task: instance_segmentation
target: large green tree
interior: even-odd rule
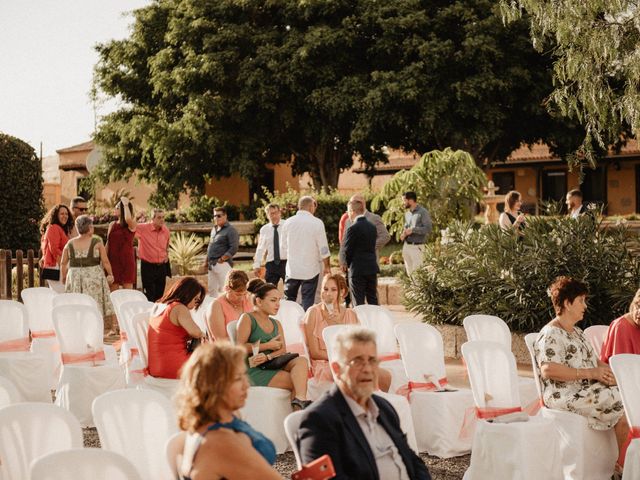
[[[529,20],[532,40],[537,49],[551,52],[554,58],[554,80],[556,87],[550,98],[562,114],[576,119],[584,124],[586,133],[582,152],[593,161],[591,147],[594,143],[604,147],[624,139],[624,132],[637,132],[640,122],[640,58],[638,47],[640,40],[640,13],[637,0],[500,0],[507,21],[520,22],[524,13]]]
[[[561,153],[576,147],[576,129],[554,119],[541,104],[552,89],[549,58],[536,52],[529,42],[528,25],[524,20],[504,26],[497,7],[492,0],[392,0],[378,3],[368,0],[325,0],[317,3],[294,0],[158,0],[136,12],[131,37],[97,46],[100,57],[95,76],[97,91],[122,99],[122,108],[102,119],[95,138],[104,148],[103,179],[126,176],[137,170],[142,177],[159,185],[161,194],[189,189],[201,190],[206,178],[238,172],[249,179],[258,177],[265,164],[292,161],[295,172],[310,172],[317,186],[336,186],[340,171],[351,166],[355,154],[369,167],[384,159],[383,146],[423,151],[450,146],[467,150],[479,161],[504,159],[519,143],[544,140]]]

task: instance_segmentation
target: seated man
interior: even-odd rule
[[[373,394],[378,378],[378,362],[375,335],[372,331],[362,328],[350,328],[338,335],[333,346],[334,352],[331,367],[337,377],[337,384],[319,400],[306,410],[296,440],[303,464],[309,463],[327,453],[331,457],[336,471],[336,479],[370,479],[399,480],[418,479],[427,480],[431,478],[423,461],[411,450],[401,429],[397,413],[389,402]]]

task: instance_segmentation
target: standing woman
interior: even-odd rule
[[[110,224],[107,236],[107,253],[113,269],[114,281],[110,286],[111,292],[120,288],[132,289],[136,279],[136,265],[133,244],[137,223],[133,211],[133,207],[128,198],[122,196],[116,207],[116,215],[119,219]]]
[[[52,208],[41,222],[40,230],[41,234],[41,245],[42,255],[39,262],[41,274],[44,268],[53,269],[59,269],[62,257],[63,250],[69,238],[69,235],[73,227],[73,218],[67,206],[60,204]],[[47,282],[55,282],[59,281],[59,273],[57,279],[49,278]]]
[[[507,230],[513,228],[520,233],[526,226],[526,219],[524,214],[520,212],[522,205],[521,194],[517,191],[510,191],[505,195],[504,208],[504,212],[500,214],[499,220],[499,224],[502,229]]]

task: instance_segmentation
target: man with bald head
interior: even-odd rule
[[[287,258],[284,296],[287,300],[296,301],[299,289],[301,290],[302,304],[305,311],[314,304],[316,288],[321,273],[325,274],[330,273],[330,253],[324,223],[314,216],[317,204],[312,196],[302,196],[298,202],[298,210],[296,214],[288,219],[282,228],[282,248]],[[323,264],[323,273],[319,270]]]

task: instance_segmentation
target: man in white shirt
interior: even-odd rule
[[[566,198],[566,202],[568,210],[568,215],[572,218],[577,218],[585,213],[585,210],[583,204],[583,195],[581,191],[577,189],[574,189],[567,193]]]
[[[270,221],[271,222],[261,227],[259,234],[259,241],[254,258],[254,262],[253,266],[255,275],[259,276],[262,263],[266,256],[265,273],[265,281],[273,284],[277,286],[280,280],[285,280],[286,272],[287,255],[281,240],[283,222],[281,222],[281,211],[279,205],[275,204],[270,204],[265,207],[265,211]]]
[[[330,253],[324,223],[314,216],[316,208],[316,203],[312,196],[304,196],[299,199],[297,213],[286,221],[282,229],[282,235],[281,239],[287,260],[286,269],[285,289],[284,294],[287,300],[296,301],[299,289],[301,290],[302,304],[305,311],[314,303],[316,289],[321,271],[321,262],[323,266],[323,274],[330,274]]]

